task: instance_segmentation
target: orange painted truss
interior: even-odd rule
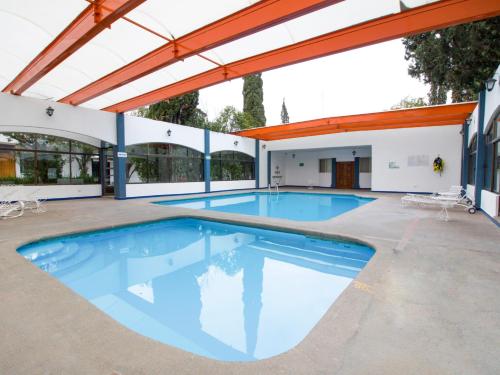
[[[452,125],[463,124],[466,118],[468,118],[476,105],[476,101],[456,104],[422,107],[382,112],[325,118],[289,124],[270,126],[245,130],[234,133],[238,135],[268,141],[328,134],[361,131],[383,130],[405,128]]]
[[[72,54],[115,21],[144,2],[146,0],[96,0],[90,5],[63,31],[39,54],[21,71],[16,78],[3,89],[2,91],[18,95],[21,94]]]
[[[410,35],[417,34],[458,24],[470,22],[495,16],[500,15],[500,2],[496,0],[444,0],[422,6],[400,13],[390,15],[346,28],[301,42],[234,62],[205,72],[175,83],[104,108],[105,111],[123,112],[210,86],[215,84],[247,75],[317,58]]]
[[[283,22],[344,0],[264,0],[190,33],[166,44],[75,92],[58,101],[78,105],[174,63],[178,61],[229,42]]]

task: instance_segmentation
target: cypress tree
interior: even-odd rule
[[[281,120],[282,124],[288,124],[289,122],[289,117],[287,109],[285,102],[285,101],[284,97],[283,100],[281,112]]]
[[[257,127],[265,126],[266,122],[265,112],[263,102],[263,81],[261,77],[261,73],[250,75],[244,77],[243,94],[243,112],[250,115],[254,121],[254,126]]]

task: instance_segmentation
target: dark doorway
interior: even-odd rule
[[[104,163],[103,161],[104,168],[103,175],[104,179],[103,188],[103,195],[114,195],[114,179],[113,156],[113,148],[109,147],[104,150]]]
[[[354,162],[336,162],[336,188],[341,189],[352,189],[354,185]]]

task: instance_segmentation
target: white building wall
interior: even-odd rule
[[[125,116],[125,141],[126,145],[130,145],[146,143],[172,143],[188,147],[204,153],[204,130],[196,128],[139,117],[133,116]],[[171,134],[169,137],[166,131],[171,130]]]
[[[491,91],[486,91],[485,102],[484,128],[483,131],[485,135],[488,132],[490,127],[494,125],[494,121],[500,110],[500,65],[493,76],[497,81]],[[483,210],[489,215],[493,217],[497,217],[499,213],[499,205],[500,195],[491,192],[487,190],[481,190],[481,209]],[[468,140],[469,145],[474,137],[477,133],[479,116],[479,109],[477,105],[471,116],[471,123],[469,127]],[[467,185],[467,196],[474,198],[475,185]]]
[[[482,190],[481,193],[481,209],[485,211],[489,216],[493,217],[497,217],[500,211],[500,195],[494,193],[486,190]]]
[[[255,180],[239,180],[237,181],[211,181],[211,191],[218,191],[233,190],[250,189],[254,189],[255,187]]]
[[[244,153],[253,157],[255,157],[255,141],[254,139],[242,137],[230,134],[221,133],[215,132],[210,132],[210,152],[212,153],[220,151],[236,151]],[[235,146],[235,141],[237,143]]]
[[[0,131],[9,131],[30,132],[60,136],[99,146],[101,140],[116,145],[116,115],[112,113],[73,106],[51,101],[0,93],[0,107],[2,111],[0,118]],[[45,113],[48,106],[54,107],[54,114],[50,117]]]
[[[493,78],[497,80],[492,90],[493,91],[486,91],[485,106],[485,134],[491,124],[493,119],[498,113],[500,105],[500,64]]]
[[[191,148],[204,153],[205,145],[204,129],[196,128],[138,117],[132,116],[125,116],[125,133],[126,145],[155,142],[176,144]],[[137,197],[155,195],[186,194],[205,192],[205,182],[187,182],[185,183],[163,183],[141,184],[127,184],[126,191],[128,197]],[[210,152],[227,151],[240,151],[255,158],[255,140],[229,134],[210,132]],[[255,180],[247,180],[243,181],[211,181],[211,191],[255,188]],[[170,136],[166,133],[171,130]]]
[[[205,182],[185,182],[183,183],[155,183],[133,184],[126,184],[126,190],[127,198],[167,195],[187,194],[205,192]]]
[[[268,149],[274,151],[294,151],[328,148],[362,146],[371,146],[372,167],[371,186],[373,191],[416,192],[429,192],[446,190],[452,185],[460,184],[461,158],[461,124],[446,126],[398,129],[390,130],[341,133],[268,142]],[[300,181],[315,180],[315,176],[308,172],[301,172],[297,168],[287,171],[286,184],[291,185]],[[445,169],[441,176],[433,171],[432,162],[438,155],[445,161]],[[427,158],[429,164],[422,166],[410,166],[408,158],[416,156]],[[311,159],[304,162],[312,162]]]
[[[0,118],[0,132],[19,132],[38,133],[63,137],[79,141],[100,147],[102,140],[112,144],[116,144],[116,114],[73,106],[51,101],[0,93],[0,107],[2,111]],[[45,199],[75,198],[101,196],[101,185],[64,185],[47,185],[15,186],[20,196],[28,197],[35,196]],[[55,110],[51,117],[46,114],[46,109],[49,105]]]
[[[276,166],[278,166],[282,176],[281,185],[298,186],[312,186],[331,187],[331,172],[323,173],[319,173],[319,160],[335,158],[337,162],[354,161],[353,151],[356,151],[356,157],[371,157],[371,151],[369,147],[350,147],[348,148],[313,150],[295,150],[283,152],[273,152],[272,157],[271,175],[275,175],[276,171]],[[371,173],[360,173],[360,188],[370,188],[371,184]]]
[[[33,198],[42,199],[53,199],[76,198],[95,197],[102,196],[101,185],[93,184],[87,185],[37,185],[15,186],[16,193],[8,196],[8,199],[13,201],[20,200],[28,200]]]

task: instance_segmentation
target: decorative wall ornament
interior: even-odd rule
[[[440,177],[444,169],[444,162],[440,157],[439,155],[434,159],[433,164],[433,168],[434,172],[439,173]]]

